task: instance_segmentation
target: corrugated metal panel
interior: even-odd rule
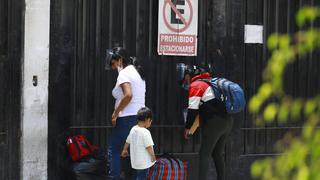
[[[265,39],[271,32],[293,32],[298,29],[294,24],[293,16],[298,8],[302,6],[302,1],[279,0],[273,1],[238,0],[228,1],[199,1],[198,57],[185,57],[157,56],[158,0],[59,0],[51,2],[51,31],[49,109],[49,179],[66,179],[65,174],[67,166],[61,152],[64,146],[58,138],[68,131],[75,133],[84,133],[97,144],[102,147],[106,147],[111,130],[110,118],[113,110],[114,102],[111,93],[117,74],[103,69],[105,49],[109,48],[118,43],[125,47],[143,63],[146,69],[147,95],[146,103],[155,113],[154,123],[151,129],[156,145],[157,153],[173,152],[190,161],[190,179],[196,179],[197,169],[196,159],[200,140],[198,136],[187,142],[183,140],[182,134],[183,130],[182,110],[186,95],[177,83],[175,67],[177,63],[182,62],[201,64],[209,63],[213,65],[215,75],[224,76],[241,84],[245,89],[248,99],[255,93],[261,81],[261,72],[269,56],[265,45],[249,44],[243,44],[244,24],[255,24],[264,25],[265,29],[264,35]],[[259,129],[251,116],[246,112],[236,116],[236,120],[232,134],[226,148],[228,179],[235,179],[239,176],[243,179],[249,179],[249,167],[251,162],[258,157],[275,154],[271,145],[290,129],[299,130],[300,122],[289,122],[287,127],[280,126],[276,123]],[[312,94],[320,88],[306,91],[302,88],[311,86],[312,82],[319,82],[312,73],[316,73],[319,68],[319,63],[310,59],[318,56],[313,54],[307,62],[299,62],[289,71],[288,82],[289,89],[295,93]],[[305,72],[308,82],[302,86],[295,81],[303,81],[297,72]],[[305,2],[319,4],[314,1]]]
[[[19,163],[20,149],[20,139],[19,135],[20,131],[20,123],[21,79],[21,70],[22,38],[23,22],[22,18],[23,13],[22,9],[24,2],[19,0],[14,0],[10,1],[6,0],[0,0],[0,85],[1,83],[0,90],[0,179],[6,180],[19,179],[19,171],[20,167]]]

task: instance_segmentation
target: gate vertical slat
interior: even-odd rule
[[[49,96],[48,119],[48,170],[48,179],[70,179],[70,162],[66,160],[69,158],[65,148],[65,139],[71,125],[74,121],[77,108],[77,101],[73,101],[70,94],[76,94],[77,89],[74,85],[74,81],[77,77],[78,73],[76,70],[72,71],[79,62],[77,57],[82,57],[78,54],[79,46],[73,46],[78,40],[78,32],[74,31],[81,22],[78,18],[78,14],[79,4],[77,4],[78,0],[72,0],[68,1],[50,1],[50,20],[52,23],[50,27],[50,48],[49,57],[50,61],[49,80]]]
[[[24,1],[18,0],[0,0],[0,84],[1,82],[0,91],[0,160],[0,179],[19,179],[20,175],[20,164],[20,144],[21,126],[20,128],[21,119],[20,115],[21,109],[21,64],[23,45],[23,32],[24,22],[23,17]]]
[[[238,83],[243,87],[245,83],[245,58],[244,53],[245,47],[243,43],[244,35],[245,13],[245,4],[243,0],[236,0],[234,1],[227,1],[226,8],[226,46],[223,50],[226,52],[225,69],[225,77],[229,78],[229,79]],[[238,177],[238,173],[234,173],[233,169],[240,167],[239,158],[241,154],[241,151],[235,149],[242,147],[243,141],[240,129],[242,125],[241,120],[245,118],[244,112],[234,116],[234,120],[233,124],[232,135],[227,143],[225,151],[226,155],[226,165],[227,173],[230,174],[226,179],[234,179]],[[247,179],[251,178],[247,175],[244,175],[240,178]]]
[[[95,5],[95,28],[95,43],[94,60],[95,58],[94,65],[94,85],[93,83],[94,89],[94,96],[97,98],[94,98],[94,107],[95,107],[93,111],[95,119],[95,121],[94,125],[97,126],[102,124],[102,120],[106,119],[101,117],[101,109],[96,107],[101,107],[101,102],[100,100],[102,95],[100,86],[99,86],[101,81],[101,77],[98,76],[103,73],[101,71],[101,67],[103,67],[100,50],[101,48],[101,3],[102,5],[101,0],[97,0],[96,4]],[[104,141],[104,136],[103,131],[99,131],[94,133],[94,138],[98,141],[94,142],[100,144]]]

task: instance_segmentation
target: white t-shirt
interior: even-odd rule
[[[137,71],[133,65],[128,65],[128,66],[121,70],[119,73],[116,84],[112,92],[113,97],[116,99],[115,105],[115,109],[119,104],[124,95],[120,85],[127,82],[130,83],[132,94],[132,98],[128,105],[119,113],[119,117],[129,116],[132,115],[136,115],[138,110],[142,107],[145,107],[145,98],[146,86],[145,82]]]
[[[126,141],[130,146],[130,153],[131,165],[133,169],[146,169],[152,166],[155,162],[156,161],[152,162],[152,159],[146,148],[154,145],[150,131],[148,129],[140,127],[136,125],[131,129]]]

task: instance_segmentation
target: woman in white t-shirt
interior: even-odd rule
[[[111,118],[113,127],[111,136],[111,140],[109,141],[108,154],[109,166],[110,164],[109,178],[117,180],[120,179],[121,166],[120,163],[120,155],[122,147],[128,135],[130,130],[137,122],[136,117],[137,111],[141,108],[145,106],[145,98],[146,86],[143,74],[141,67],[135,66],[134,59],[128,56],[127,51],[121,47],[117,47],[111,50],[107,50],[107,60],[110,59],[106,64],[110,68],[118,71],[118,76],[116,84],[113,90],[112,89],[112,94],[115,99],[115,108]]]

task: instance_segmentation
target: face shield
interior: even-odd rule
[[[105,70],[110,70],[112,65],[111,62],[112,64],[112,59],[114,56],[113,50],[111,49],[107,49],[106,51],[105,66]]]
[[[194,65],[187,65],[183,63],[178,63],[176,66],[177,75],[179,83],[185,90],[188,90],[191,82],[192,77],[196,74],[198,73],[201,74],[203,72],[205,72],[205,70]]]
[[[183,80],[184,78],[184,74],[186,67],[187,66],[183,63],[177,63],[176,68],[177,75],[178,79],[179,82]]]
[[[176,65],[176,69],[178,82],[181,86],[183,89],[188,90],[189,88],[189,83],[185,78],[187,70],[188,72],[187,68],[188,66],[183,63],[179,63]]]
[[[177,64],[176,65],[176,74],[179,85],[187,92],[189,91],[189,83],[186,79],[186,77],[188,73],[188,68],[189,66],[183,63],[179,63]],[[183,110],[183,117],[185,123],[187,119],[188,106],[187,102],[185,102]]]

